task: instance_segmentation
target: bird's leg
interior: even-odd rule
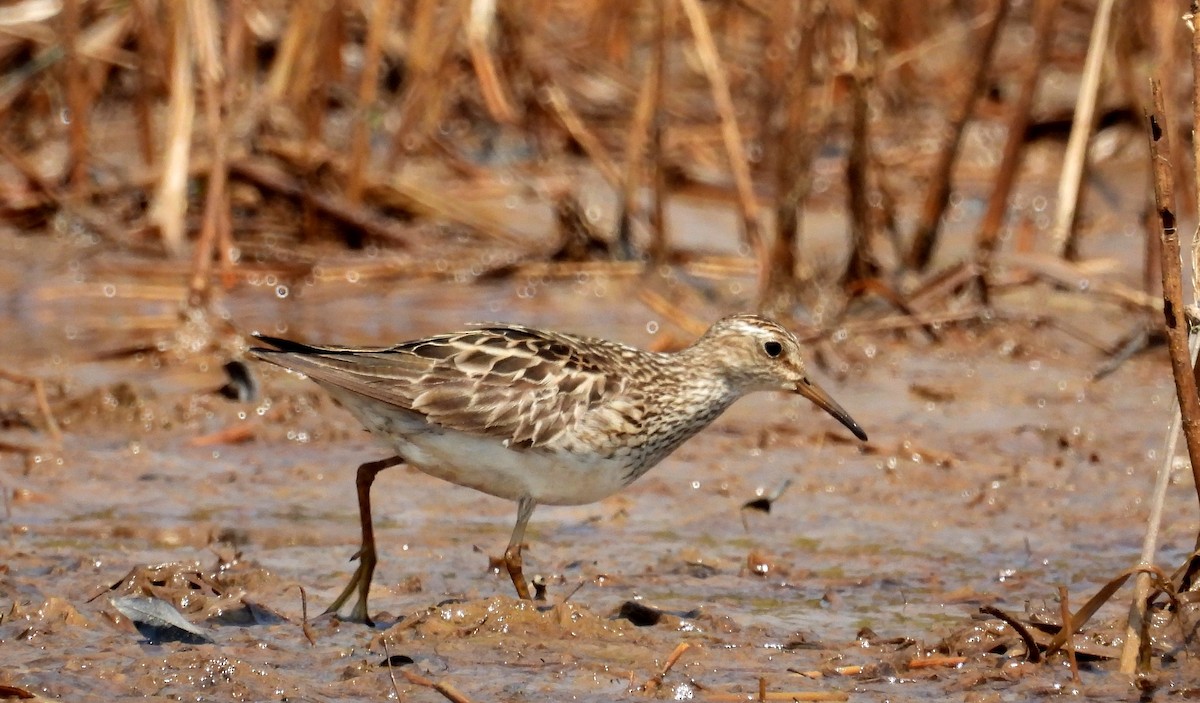
[[[522,566],[521,545],[523,541],[526,527],[537,503],[531,498],[527,496],[521,498],[518,503],[518,511],[516,523],[509,543],[504,554],[504,564],[520,598],[524,600],[532,600],[528,587],[523,575]]]
[[[377,561],[370,502],[370,488],[377,474],[386,469],[403,463],[404,459],[399,455],[386,459],[362,464],[358,469],[356,481],[361,525],[362,539],[360,548],[353,558],[358,558],[359,564],[353,576],[341,593],[326,610],[326,614],[338,612],[353,593],[357,592],[357,599],[350,615],[349,620],[366,624],[372,624],[367,612],[367,601],[369,588]]]

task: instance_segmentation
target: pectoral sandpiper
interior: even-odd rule
[[[375,349],[320,347],[256,334],[276,349],[254,348],[250,352],[263,359],[306,375],[320,385],[398,453],[394,457],[361,465],[356,476],[362,535],[357,571],[327,612],[338,612],[353,593],[358,593],[350,618],[368,623],[367,598],[376,560],[369,491],[377,472],[404,462],[433,476],[518,503],[516,522],[503,561],[520,598],[531,598],[522,570],[521,544],[536,504],[575,505],[596,502],[627,486],[711,422],[740,397],[753,391],[780,390],[802,394],[838,420],[862,441],[868,436],[843,408],[808,378],[797,339],[775,321],[744,313],[719,320],[694,344],[676,353],[652,353],[614,342],[510,325],[491,325]]]

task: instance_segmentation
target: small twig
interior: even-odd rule
[[[688,650],[691,645],[685,642],[680,642],[670,654],[666,660],[662,668],[644,684],[638,689],[644,692],[652,693],[661,685],[665,677],[677,662],[684,652]]]
[[[849,701],[849,693],[834,691],[767,691],[765,695],[757,700],[770,701]],[[743,702],[755,699],[753,694],[741,692],[711,692],[704,695],[701,700],[715,702]]]
[[[1062,625],[1065,631],[1066,650],[1074,684],[1078,686],[1082,684],[1074,644],[1074,633],[1069,603],[1069,594],[1066,586],[1060,585],[1058,589],[1060,601],[1060,609]]]
[[[50,407],[46,393],[44,380],[40,378],[11,372],[0,368],[0,379],[9,381],[17,384],[29,386],[33,391],[38,410],[42,417],[45,429],[55,444],[61,444],[63,437],[61,430]]]
[[[400,694],[394,672],[395,671],[387,643],[386,637],[382,637],[381,642],[385,655],[385,659],[392,689],[397,701],[401,701],[404,699]]]
[[[300,593],[302,609],[302,632],[312,647],[316,645],[316,639],[315,634],[309,622],[307,612],[307,596],[305,588],[300,584],[295,584]]]
[[[1033,664],[1041,661],[1041,652],[1033,636],[1023,624],[1005,612],[993,606],[981,606],[980,612],[996,618],[1009,625],[1018,635],[1022,640],[1027,650],[1026,659]]]
[[[436,682],[417,673],[402,668],[401,673],[411,684],[433,689],[454,703],[472,703],[470,699],[451,685],[443,682]]]

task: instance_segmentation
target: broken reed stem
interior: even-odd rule
[[[1107,49],[1114,0],[1100,0],[1097,7],[1074,113],[1073,123],[1064,157],[1057,198],[1057,208],[1051,237],[1054,254],[1073,260],[1077,257],[1075,226],[1081,195],[1081,187],[1086,165],[1088,143],[1094,126],[1096,105],[1103,62]]]
[[[709,81],[715,106],[720,117],[721,133],[738,195],[738,201],[743,227],[744,240],[750,247],[765,270],[767,254],[762,242],[759,206],[754,190],[748,162],[742,142],[726,72],[721,62],[711,28],[698,0],[680,0],[691,27],[697,50],[697,55]],[[765,277],[760,274],[760,282]]]
[[[1153,563],[1166,489],[1174,459],[1179,429],[1183,428],[1194,479],[1200,486],[1200,401],[1193,369],[1199,345],[1196,338],[1189,339],[1189,325],[1184,308],[1178,235],[1174,211],[1173,182],[1170,159],[1170,144],[1161,85],[1157,80],[1151,79],[1153,110],[1148,116],[1149,140],[1156,206],[1161,228],[1161,265],[1165,327],[1178,400],[1178,408],[1168,436],[1166,450],[1156,483],[1149,522],[1141,556],[1141,565],[1147,567]],[[1130,610],[1125,642],[1120,661],[1120,671],[1131,676],[1136,670],[1151,576],[1143,571],[1135,579],[1134,598]]]
[[[1022,157],[1026,140],[1025,135],[1040,77],[1044,71],[1053,35],[1054,21],[1061,0],[1038,0],[1035,7],[1034,28],[1035,38],[1029,61],[1025,66],[1020,82],[1020,91],[1009,118],[1006,139],[986,213],[981,223],[976,242],[976,256],[982,270],[979,289],[984,304],[988,303],[987,277],[993,256],[999,241],[999,232],[1008,211],[1009,200]]]
[[[1151,80],[1154,114],[1150,116],[1150,142],[1155,191],[1156,208],[1161,222],[1163,299],[1166,330],[1179,403],[1182,415],[1182,425],[1195,484],[1200,487],[1200,399],[1197,395],[1197,384],[1189,351],[1189,325],[1184,304],[1179,240],[1174,210],[1173,181],[1170,167],[1171,155],[1160,82]]]
[[[921,272],[929,265],[936,247],[943,217],[948,204],[954,165],[956,161],[966,124],[973,112],[976,101],[986,90],[988,73],[1000,31],[1009,7],[1009,0],[995,0],[996,4],[991,21],[984,31],[981,45],[977,52],[971,82],[962,96],[949,126],[950,138],[943,149],[934,168],[929,187],[906,259],[907,266]]]
[[[688,643],[684,642],[680,642],[668,656],[662,668],[657,672],[644,684],[640,687],[642,691],[652,692],[658,688],[662,683],[666,676],[675,665],[683,654],[692,646]]]
[[[1200,5],[1196,0],[1192,0],[1188,15],[1184,17],[1187,25],[1192,31],[1191,56],[1191,65],[1193,73],[1193,112],[1192,127],[1193,133],[1200,128],[1200,29],[1197,25],[1197,15],[1200,11]],[[1191,279],[1194,287],[1200,278],[1200,224],[1193,234],[1191,253]],[[1200,205],[1200,139],[1193,138],[1193,166],[1198,170],[1193,180],[1196,187],[1196,203]],[[1200,537],[1196,548],[1200,549]],[[1200,492],[1200,483],[1195,488]]]

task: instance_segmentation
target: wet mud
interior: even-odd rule
[[[6,384],[0,474],[6,500],[0,552],[0,684],[42,697],[69,700],[278,700],[441,699],[456,691],[470,700],[608,700],[637,697],[712,700],[786,698],[790,693],[860,700],[1015,700],[1078,692],[1089,697],[1136,696],[1133,684],[1112,672],[1126,597],[1105,607],[1079,639],[1083,684],[1074,684],[1065,664],[1031,665],[1014,630],[979,610],[987,605],[1026,621],[1058,622],[1058,585],[1068,586],[1074,607],[1136,561],[1148,510],[1146,503],[1175,397],[1163,348],[1137,355],[1101,382],[1090,380],[1105,355],[1058,327],[999,320],[944,328],[936,345],[918,333],[857,329],[814,346],[816,376],[871,434],[865,446],[798,396],[763,395],[737,403],[723,418],[630,488],[595,505],[539,508],[531,522],[524,568],[549,584],[546,602],[518,602],[506,577],[488,567],[507,541],[516,506],[400,467],[381,473],[374,490],[380,563],[370,595],[375,629],[318,615],[348,580],[358,539],[353,469],[388,452],[307,380],[249,361],[260,392],[250,403],[221,396],[227,352],[148,349],[106,359],[104,352],[128,348],[128,328],[157,318],[169,303],[113,294],[99,315],[82,303],[69,317],[50,293],[66,273],[10,294],[9,314],[32,332],[7,348],[5,364],[42,377],[64,439],[51,442],[29,389]],[[235,333],[259,329],[319,342],[395,342],[479,320],[503,319],[654,345],[688,338],[665,319],[619,303],[620,282],[597,276],[555,281],[502,280],[466,285],[432,281],[371,286],[345,283],[299,286],[285,307],[268,281],[234,291],[222,302]],[[1164,566],[1182,563],[1196,531],[1190,473],[1181,461],[1173,481],[1159,557]],[[1072,291],[1038,290],[1043,312],[1111,341],[1127,330],[1126,313],[1080,302]],[[161,599],[204,634],[191,642],[168,627],[141,629],[115,604],[128,597]],[[1155,644],[1160,690],[1195,695],[1200,675],[1193,658],[1166,637]]]

